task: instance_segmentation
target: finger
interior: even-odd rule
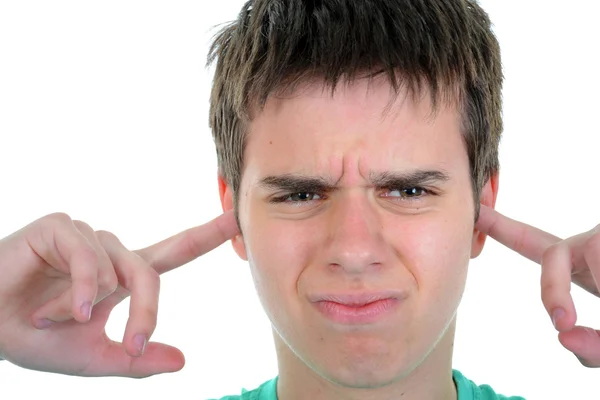
[[[89,225],[81,221],[74,220],[73,223],[76,228],[87,240],[94,249],[98,257],[97,293],[94,302],[90,304],[84,304],[82,311],[91,318],[91,313],[94,305],[102,300],[112,293],[118,286],[118,279],[114,271],[113,264],[98,240],[94,231]],[[70,288],[56,298],[46,303],[35,312],[33,318],[35,327],[41,328],[49,326],[49,321],[56,322],[61,322],[69,320],[73,318],[72,301],[72,289]]]
[[[555,327],[559,331],[566,331],[572,329],[575,324],[577,318],[573,300],[570,293],[571,287],[571,272],[572,268],[570,247],[563,242],[552,246],[544,253],[542,262],[541,285],[541,294],[543,304],[550,316]]]
[[[101,234],[105,231],[100,231],[97,233],[87,224],[81,221],[75,220],[74,223],[78,230],[83,234],[94,249],[99,258],[97,280],[98,289],[95,303],[98,303],[111,294],[118,288],[118,278],[116,274],[111,260],[98,238],[98,234]]]
[[[180,371],[185,363],[184,356],[181,351],[174,347],[165,344],[153,342],[148,343],[146,351],[142,357],[132,357],[127,354],[121,343],[110,341],[105,350],[96,352],[97,358],[92,361],[87,369],[81,375],[88,376],[117,376],[141,378],[163,373]]]
[[[583,251],[577,251],[576,254],[581,254],[582,252],[585,262],[578,265],[587,266],[590,275],[585,274],[584,275],[587,281],[583,280],[581,283],[583,284],[583,288],[589,292],[597,296],[600,296],[600,288],[599,284],[600,280],[600,235],[594,232],[592,235],[591,233],[583,234],[583,238],[587,238],[583,247]],[[591,282],[589,278],[591,274]],[[579,240],[575,242],[582,242]]]
[[[78,231],[70,218],[65,214],[52,214],[46,220],[39,224],[39,228],[28,235],[27,239],[32,249],[49,265],[66,274],[70,274],[72,282],[72,294],[59,296],[56,300],[57,302],[68,301],[73,316],[77,321],[84,322],[89,320],[90,315],[88,305],[93,303],[97,294],[97,279],[99,259],[97,253],[87,239]],[[66,305],[56,304],[52,306],[62,310]],[[36,314],[36,318],[42,315]]]
[[[146,248],[136,251],[141,257],[149,263],[152,268],[160,274],[171,270],[185,264],[210,251],[232,238],[239,232],[233,211],[228,211],[207,223],[187,230]]]
[[[544,251],[549,247],[563,240],[537,228],[509,218],[501,214],[493,209],[482,204],[479,218],[475,226],[476,229],[488,235],[499,242],[536,263],[541,264]]]
[[[572,330],[565,332],[560,332],[558,337],[560,342],[565,348],[574,353],[581,363],[587,367],[600,367],[600,331],[591,328],[579,326],[575,326]]]
[[[146,345],[156,326],[157,321],[158,305],[160,286],[160,276],[140,256],[126,249],[116,237],[107,232],[98,235],[99,239],[111,260],[121,285],[131,293],[129,316],[123,339],[123,344],[129,356],[139,356],[144,353]]]

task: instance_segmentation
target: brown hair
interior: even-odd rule
[[[462,116],[462,131],[469,160],[477,220],[479,212],[479,195],[487,180],[499,169],[498,150],[502,129],[502,103],[501,94],[503,78],[499,45],[491,29],[491,23],[485,11],[473,0],[248,0],[235,20],[225,26],[215,37],[208,56],[208,66],[217,60],[210,102],[209,124],[216,144],[219,172],[232,190],[236,212],[243,165],[244,143],[254,106],[261,110],[270,94],[291,90],[298,84],[319,77],[334,91],[340,79],[349,82],[367,73],[371,76],[386,74],[395,94],[404,86],[413,96],[420,95],[424,83],[431,94],[434,110],[441,101],[456,100]]]

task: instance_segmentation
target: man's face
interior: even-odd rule
[[[290,96],[269,99],[264,109],[252,121],[245,151],[243,176],[239,196],[239,214],[243,240],[234,241],[235,250],[249,262],[259,297],[276,332],[301,362],[328,380],[355,387],[378,386],[412,372],[436,347],[445,346],[450,353],[451,340],[441,340],[448,334],[463,292],[474,236],[474,209],[468,159],[459,128],[459,115],[455,107],[443,107],[432,117],[428,93],[419,104],[402,94],[390,107],[390,88],[383,79],[371,82],[357,81],[349,86],[341,85],[334,96],[319,83],[308,85]],[[369,317],[357,317],[359,310],[317,301],[325,295],[366,293],[387,292],[396,299],[381,303],[390,307],[386,312]],[[321,311],[329,305],[338,311],[350,310],[350,317],[328,317]]]

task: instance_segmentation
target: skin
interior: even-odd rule
[[[0,358],[25,368],[78,376],[111,376],[142,377],[180,370],[184,364],[183,353],[174,347],[155,342],[137,343],[136,336],[142,335],[148,340],[155,329],[158,304],[159,275],[185,264],[225,242],[238,232],[233,213],[228,212],[207,223],[187,230],[148,247],[135,251],[128,251],[111,232],[93,230],[90,226],[61,213],[50,214],[35,221],[0,241],[0,269],[3,277],[0,284]],[[122,343],[110,340],[106,334],[105,327],[112,308],[131,295],[130,312]],[[91,314],[81,311],[85,303],[91,304]],[[40,324],[40,320],[52,322]]]
[[[543,304],[559,334],[558,339],[563,346],[575,355],[582,365],[592,368],[600,368],[600,331],[589,327],[576,325],[577,315],[571,292],[571,281],[596,297],[600,297],[600,224],[590,230],[568,238],[564,240],[551,234],[534,227],[507,217],[490,208],[483,206],[476,228],[523,256],[541,265],[541,295]]]
[[[388,113],[383,113],[389,102],[390,88],[383,78],[368,83],[365,79],[341,86],[333,96],[319,83],[308,84],[292,96],[268,99],[263,111],[256,115],[250,126],[239,198],[239,214],[241,233],[231,241],[238,255],[249,263],[260,300],[272,324],[279,365],[278,396],[287,399],[377,399],[392,398],[415,399],[456,399],[456,391],[451,378],[451,361],[457,308],[463,293],[469,261],[481,253],[486,236],[474,228],[474,208],[467,155],[460,132],[459,114],[453,105],[444,106],[433,119],[429,118],[432,106],[427,95],[418,103],[401,94]],[[308,298],[317,293],[390,290],[400,290],[404,296],[398,308],[385,319],[375,324],[351,327],[334,324],[319,313]],[[411,193],[412,187],[395,188],[381,187],[373,182],[373,174],[390,173],[405,174],[416,170],[442,171],[448,179],[428,181]],[[298,197],[289,197],[295,188],[276,188],[260,183],[266,178],[285,174],[317,177],[328,183],[332,188]],[[481,202],[493,208],[498,188],[495,175],[483,189]],[[232,209],[232,191],[220,179],[221,197],[224,209]],[[287,197],[286,201],[273,203],[273,199]]]

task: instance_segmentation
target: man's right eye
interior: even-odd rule
[[[272,199],[272,202],[278,203],[282,203],[286,202],[295,203],[307,202],[315,200],[320,200],[323,198],[319,194],[312,192],[295,192],[297,193],[292,193]]]

